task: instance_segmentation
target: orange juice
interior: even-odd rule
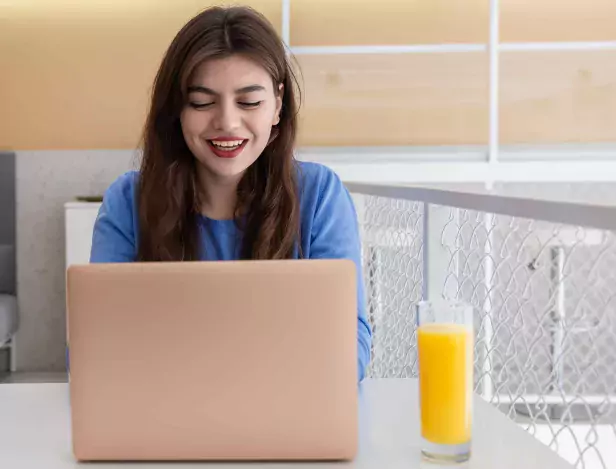
[[[425,324],[418,328],[419,377],[420,385],[421,429],[423,437],[430,442],[438,444],[455,445],[469,442],[471,438],[472,387],[473,377],[473,334],[471,328],[455,324]]]

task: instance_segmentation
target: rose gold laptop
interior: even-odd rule
[[[282,261],[98,264],[69,267],[67,296],[73,448],[77,460],[353,460],[357,447],[357,337],[355,264],[345,260],[295,260]]]

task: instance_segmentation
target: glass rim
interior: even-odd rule
[[[453,300],[441,298],[437,299],[431,299],[421,300],[417,302],[417,307],[419,308],[423,306],[426,307],[432,306],[441,307],[446,306],[452,308],[473,308],[472,304],[468,302],[461,300],[453,299]]]

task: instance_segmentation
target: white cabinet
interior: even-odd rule
[[[66,254],[66,266],[73,264],[85,264],[89,263],[92,240],[93,229],[101,203],[79,202],[70,202],[65,204],[65,232]]]

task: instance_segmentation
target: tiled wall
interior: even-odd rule
[[[21,323],[16,342],[17,369],[25,371],[55,371],[64,369],[65,335],[65,266],[64,203],[73,200],[75,196],[101,194],[116,177],[135,166],[137,157],[134,152],[120,150],[112,151],[98,150],[94,151],[25,151],[17,153],[17,231],[18,297]]]

